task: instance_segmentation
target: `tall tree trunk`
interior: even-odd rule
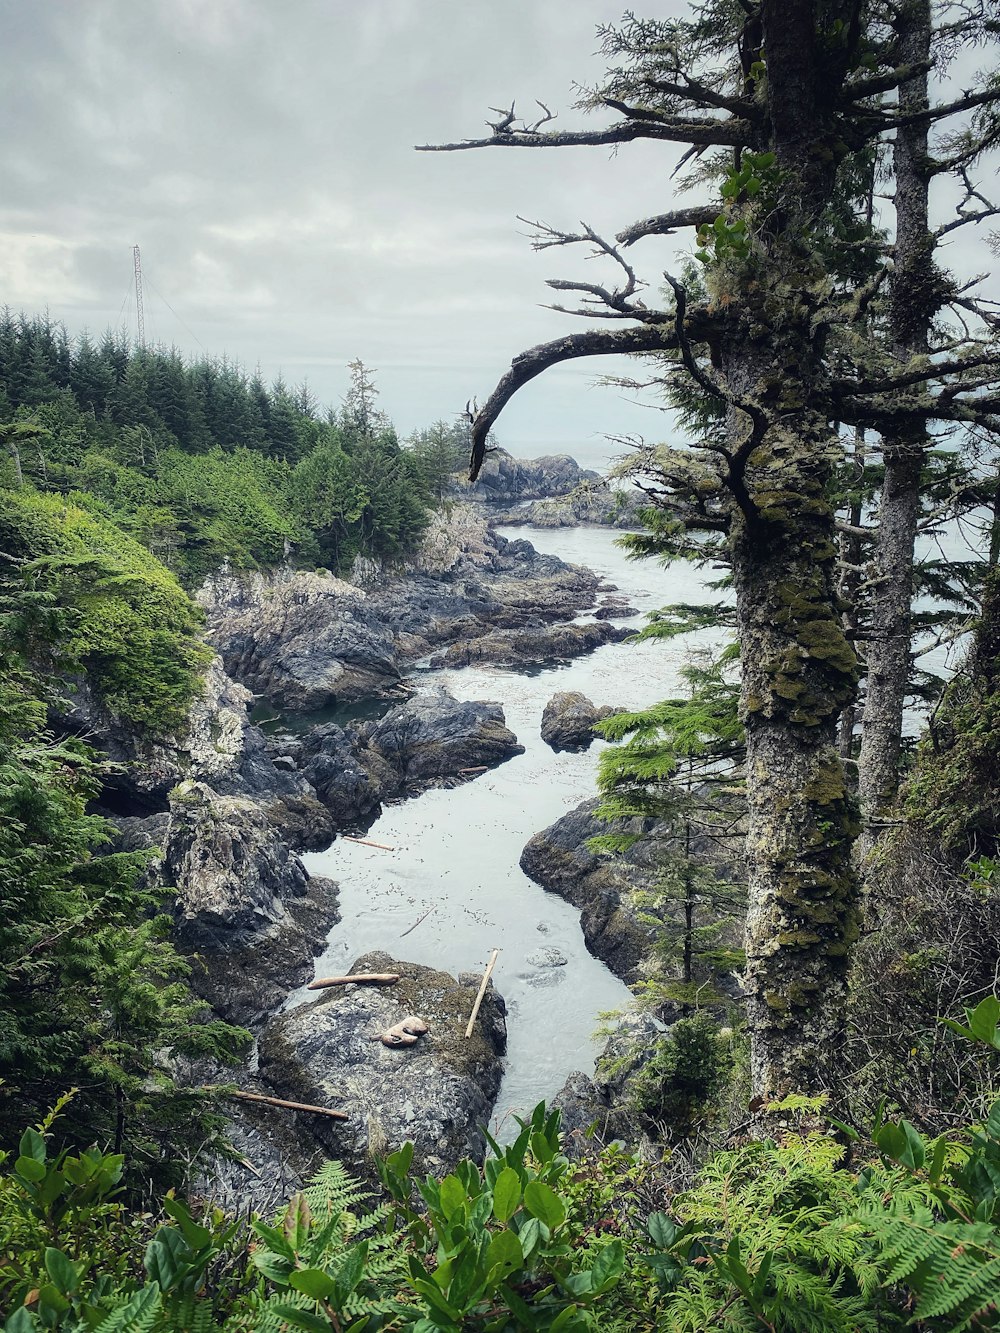
[[[914,547],[920,513],[920,479],[929,437],[922,422],[916,420],[911,429],[883,442],[885,474],[880,505],[879,533],[874,554],[874,586],[866,644],[867,680],[859,766],[859,786],[863,815],[874,823],[891,809],[898,785],[903,713],[911,658]],[[930,174],[927,126],[913,123],[897,130],[894,150],[896,228],[895,263],[890,306],[892,350],[903,361],[929,351],[931,323],[941,304],[941,281],[934,263],[934,245],[928,223],[928,193]],[[918,65],[929,58],[931,34],[930,0],[904,0],[897,21],[901,63]],[[900,87],[899,106],[907,114],[928,108],[928,76],[923,72]],[[877,839],[877,827],[866,830],[866,849]]]
[[[836,533],[828,486],[842,446],[820,403],[822,345],[812,324],[813,292],[826,277],[809,239],[831,197],[835,178],[829,104],[838,75],[829,62],[827,35],[837,2],[764,0],[762,12],[771,125],[769,143],[781,174],[781,194],[768,222],[768,264],[750,273],[739,294],[739,315],[722,355],[730,399],[763,405],[768,422],[759,446],[750,453],[746,481],[750,502],[734,520],[730,540],[743,668],[741,703],[747,737],[748,842],[747,993],[753,1091],[763,1098],[831,1089],[837,1084],[845,1027],[846,975],[850,948],[857,936],[857,886],[851,854],[858,827],[837,744],[839,716],[856,695],[857,661],[843,631],[836,592]],[[748,437],[747,414],[734,409],[730,422],[730,448]],[[777,301],[782,312],[780,329],[767,316]],[[842,24],[851,25],[852,5],[844,4]]]

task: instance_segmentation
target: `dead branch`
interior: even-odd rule
[[[225,1097],[245,1101],[264,1104],[297,1111],[315,1114],[342,1121],[346,1121],[351,1118],[346,1113],[317,1105],[297,1102],[265,1095],[252,1093],[238,1090],[224,1092]]]
[[[486,991],[490,976],[498,958],[499,950],[494,948],[484,972],[465,1033],[466,1040],[470,1038]]]
[[[399,981],[401,975],[390,973],[365,973],[314,979],[306,989],[316,990],[351,984],[366,985],[392,985]]]
[[[499,381],[487,401],[478,411],[472,425],[472,434],[469,479],[474,482],[479,474],[486,454],[489,431],[510,399],[526,384],[552,366],[566,361],[601,355],[624,355],[676,350],[676,336],[665,324],[644,324],[624,329],[603,329],[573,334],[526,350],[513,359],[510,369]]]

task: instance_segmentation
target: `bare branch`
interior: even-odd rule
[[[616,238],[623,246],[629,246],[646,236],[655,235],[668,235],[682,227],[698,227],[712,223],[723,211],[722,201],[716,204],[701,205],[678,210],[647,218],[635,223],[618,233]]]
[[[477,412],[472,425],[472,440],[469,479],[475,481],[481,469],[485,455],[487,435],[507,403],[523,386],[552,366],[563,362],[592,356],[657,352],[676,349],[676,337],[665,325],[643,325],[626,329],[604,329],[575,334],[531,348],[515,357],[508,372],[499,381],[486,403]]]
[[[656,120],[627,119],[620,124],[596,131],[548,132],[510,128],[496,132],[490,137],[443,144],[423,144],[414,146],[418,152],[448,152],[487,147],[515,147],[554,148],[572,146],[594,146],[619,144],[639,139],[651,139],[700,145],[745,146],[750,142],[750,127],[745,120],[720,120],[708,117],[696,118],[670,117]]]

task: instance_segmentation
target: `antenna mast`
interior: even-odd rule
[[[138,346],[143,349],[145,345],[144,315],[143,308],[141,262],[139,245],[135,244],[133,248],[137,330]]]

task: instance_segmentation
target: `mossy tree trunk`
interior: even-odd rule
[[[876,822],[891,809],[898,785],[903,713],[911,663],[914,548],[921,508],[920,483],[929,437],[923,417],[917,417],[883,440],[884,479],[879,512],[879,531],[873,557],[874,583],[866,637],[867,678],[859,766],[859,788],[863,813],[869,824],[864,841],[869,848],[877,836]],[[928,200],[931,173],[927,122],[919,121],[898,127],[893,148],[896,216],[895,263],[890,306],[890,333],[894,353],[904,366],[911,357],[928,355],[932,323],[942,304],[943,285],[934,261],[934,241],[929,229]],[[930,0],[906,0],[899,10],[896,25],[901,63],[920,71],[900,87],[898,97],[901,114],[918,114],[927,111],[931,27]]]

